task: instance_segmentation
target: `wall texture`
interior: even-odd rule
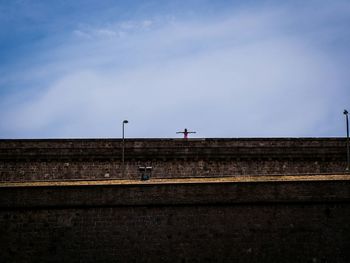
[[[125,169],[123,174],[121,161],[122,151],[122,140],[102,139],[50,140],[0,140],[0,181],[56,180],[65,179],[101,179],[105,178],[120,179],[136,179],[140,177],[137,167],[147,165],[153,167],[152,178],[210,177],[271,174],[281,174],[332,173],[343,172],[346,166],[346,152],[345,139],[337,138],[282,138],[280,139],[191,139],[187,140],[179,139],[130,139],[125,141]]]
[[[349,262],[350,258],[350,190],[350,180],[346,179],[317,180],[317,175],[313,181],[288,181],[201,183],[170,182],[162,184],[150,183],[110,185],[50,186],[2,186],[0,204],[0,262]]]
[[[345,140],[340,138],[284,138],[276,139],[130,139],[125,142],[125,168],[121,163],[122,141],[109,139],[49,140],[0,140],[0,262],[350,262],[350,176],[344,173],[346,165],[346,153]],[[138,168],[145,165],[154,167],[150,181],[141,181]]]

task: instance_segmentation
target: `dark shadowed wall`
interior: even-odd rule
[[[331,180],[314,181],[217,183],[173,183],[163,184],[72,186],[15,186],[1,188],[0,232],[1,238],[0,254],[1,262],[349,262],[350,258],[350,180]]]

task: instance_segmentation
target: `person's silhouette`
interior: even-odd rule
[[[186,127],[184,130],[185,131],[180,132],[176,132],[177,134],[182,133],[184,134],[184,139],[188,139],[188,134],[192,133],[196,133],[197,132],[188,131]]]

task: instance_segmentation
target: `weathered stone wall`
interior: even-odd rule
[[[125,140],[125,172],[122,174],[121,154],[122,140],[0,140],[0,218],[0,262],[331,262],[350,262],[350,181],[346,175],[325,176],[321,178],[317,173],[343,173],[346,165],[345,139],[330,138],[286,139],[197,139],[183,140],[145,139]],[[142,182],[137,168],[142,165],[153,166],[152,178],[169,178]],[[263,174],[278,175],[288,175],[312,174],[306,181],[304,176],[294,176],[292,181],[287,181],[286,177],[271,176],[264,182]],[[234,181],[215,178],[215,182],[205,178],[195,184],[193,177],[219,177],[232,176]],[[66,179],[134,179],[138,180],[70,181]],[[261,177],[248,177],[244,175],[256,175]],[[20,181],[15,184],[8,181]]]
[[[0,262],[270,262],[350,262],[350,180],[318,180],[314,181],[221,183],[178,183],[125,185],[37,186],[0,186]]]
[[[157,178],[197,177],[210,176],[214,177],[244,175],[279,174],[332,173],[343,172],[346,166],[346,153],[345,140],[340,138],[283,138],[279,139],[191,139],[187,140],[179,139],[130,139],[125,141],[125,170],[122,174],[122,141],[115,139],[37,140],[0,140],[0,181],[7,181],[46,180],[59,179],[101,179],[105,178],[136,179],[140,177],[137,167],[147,165],[153,167],[152,177]]]
[[[138,167],[148,165],[153,167],[152,178],[174,178],[197,177],[216,177],[225,176],[250,175],[274,174],[278,175],[283,174],[329,173],[343,172],[345,165],[343,161],[299,161],[295,160],[265,161],[260,160],[242,161],[202,161],[163,161],[131,162],[129,161],[125,163],[125,175],[122,174],[120,162],[112,161],[85,162],[81,161],[77,162],[20,162],[3,162],[1,168],[1,181],[55,180],[66,179],[104,179],[108,178],[117,179],[140,179]]]

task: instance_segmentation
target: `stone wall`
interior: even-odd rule
[[[60,186],[0,185],[0,262],[270,262],[350,262],[350,191],[350,180],[342,179],[303,181],[278,181],[230,183],[172,183],[171,179],[167,184],[148,183],[129,185],[83,185]]]
[[[345,139],[339,138],[310,138],[246,139],[129,139],[125,141],[125,169],[123,174],[121,161],[122,151],[122,141],[117,139],[90,139],[38,140],[0,140],[0,181],[54,180],[69,179],[136,179],[140,177],[138,166],[153,166],[152,178],[212,177],[246,175],[277,174],[336,173],[343,172],[346,166],[346,154]]]

